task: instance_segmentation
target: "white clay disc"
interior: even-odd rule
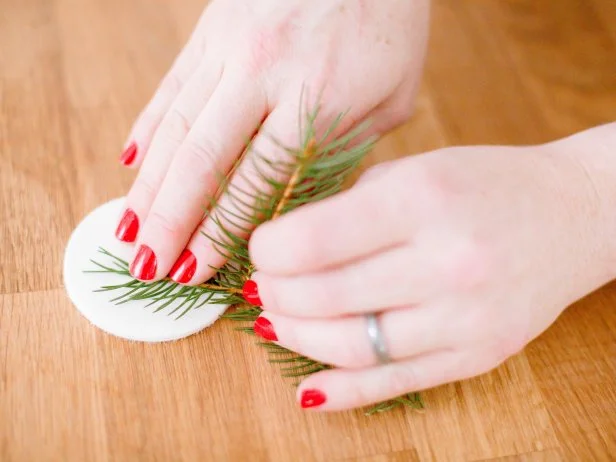
[[[183,316],[177,319],[183,308],[170,315],[171,311],[182,301],[175,301],[167,307],[155,313],[156,305],[145,307],[152,300],[133,300],[119,305],[110,300],[122,294],[123,290],[115,291],[94,292],[103,286],[127,283],[130,279],[126,276],[109,273],[87,273],[83,270],[97,270],[91,259],[106,265],[112,262],[110,258],[100,253],[98,249],[102,247],[123,260],[129,261],[133,253],[133,245],[124,243],[115,238],[115,229],[125,206],[124,198],[118,198],[100,206],[87,215],[72,233],[65,251],[64,260],[64,283],[68,295],[81,314],[94,325],[106,332],[115,336],[130,340],[148,342],[159,342],[175,340],[189,336],[200,331],[214,323],[229,306],[218,304],[206,304],[191,310]]]

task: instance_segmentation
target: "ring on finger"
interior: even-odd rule
[[[391,362],[391,358],[388,352],[382,330],[376,313],[370,313],[366,315],[367,327],[367,333],[370,340],[373,351],[380,364],[386,364]]]

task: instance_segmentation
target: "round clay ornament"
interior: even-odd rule
[[[178,318],[184,307],[170,314],[183,300],[178,300],[156,313],[157,304],[147,306],[152,300],[133,300],[120,304],[111,300],[124,293],[124,290],[98,291],[101,287],[129,282],[131,277],[112,273],[102,273],[86,272],[99,269],[91,260],[111,266],[112,258],[99,253],[99,248],[103,248],[124,261],[129,261],[133,254],[133,245],[121,242],[115,236],[115,228],[124,208],[125,198],[121,197],[110,201],[100,206],[87,215],[75,229],[69,239],[64,256],[64,281],[67,294],[79,312],[93,325],[110,334],[127,340],[147,342],[160,342],[178,340],[199,332],[214,323],[227,309],[228,305],[209,303],[189,311],[183,316]]]

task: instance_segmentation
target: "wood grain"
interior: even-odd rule
[[[616,460],[616,286],[611,284],[573,305],[544,335],[490,374],[427,391],[425,413],[398,412],[366,418],[360,412],[320,415],[300,411],[293,402],[294,391],[247,336],[233,331],[233,325],[223,320],[203,333],[175,343],[150,345],[120,341],[98,331],[77,314],[64,293],[61,270],[62,253],[72,228],[94,207],[126,192],[134,176],[115,163],[126,133],[193,28],[205,1],[36,0],[0,1],[0,461],[234,460],[275,461],[494,461]],[[415,118],[383,139],[366,165],[455,144],[527,144],[548,141],[616,118],[616,5],[612,0],[502,1],[435,0],[430,51]]]

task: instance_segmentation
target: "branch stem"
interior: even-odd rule
[[[272,220],[279,217],[283,210],[299,180],[302,170],[304,166],[302,162],[299,162],[284,190],[281,199],[278,203],[272,216]],[[312,138],[307,144],[302,154],[302,159],[307,159],[314,155],[316,151],[316,141]]]
[[[241,294],[242,290],[237,288],[229,287],[223,287],[213,284],[209,284],[203,283],[205,284],[200,284],[196,286],[201,288],[214,290],[237,294]],[[167,281],[176,282],[169,278],[168,277],[163,280]]]

